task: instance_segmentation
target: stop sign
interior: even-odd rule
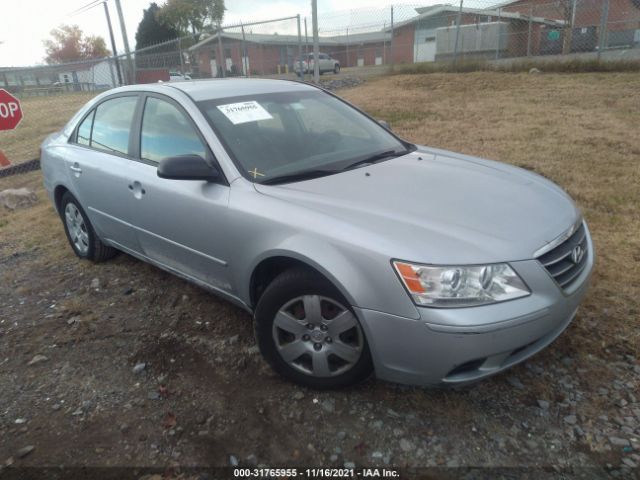
[[[3,89],[0,89],[0,130],[10,130],[15,128],[19,124],[23,117],[23,116],[19,100],[7,91]]]

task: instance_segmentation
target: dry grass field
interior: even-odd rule
[[[576,478],[600,478],[613,469],[621,479],[640,463],[640,220],[640,77],[639,73],[545,74],[538,75],[479,72],[463,74],[396,75],[372,78],[357,88],[339,90],[339,94],[376,117],[388,121],[396,132],[414,142],[508,162],[538,172],[563,186],[577,202],[589,223],[597,251],[597,263],[590,290],[572,325],[554,344],[521,365],[465,390],[429,390],[394,386],[371,380],[343,392],[314,392],[291,385],[274,376],[256,352],[249,314],[185,282],[123,254],[99,266],[77,260],[66,241],[61,223],[45,196],[40,171],[0,179],[0,189],[26,186],[37,191],[37,205],[15,212],[0,210],[0,468],[8,457],[19,465],[117,465],[166,467],[228,465],[231,454],[245,464],[285,465],[340,466],[346,463],[406,466],[470,466],[552,468],[560,476],[575,467]],[[43,110],[49,102],[35,98],[32,111],[11,138],[0,132],[1,150],[34,152],[45,134],[63,125],[83,100],[77,98],[51,116]],[[25,459],[16,456],[17,449],[35,446]],[[48,359],[30,367],[27,362],[40,353]],[[137,362],[146,362],[144,373],[131,373]],[[528,478],[552,478],[551,470]],[[440,469],[432,478],[441,478],[447,471]]]
[[[90,99],[94,97],[95,93],[84,92],[79,93],[21,98],[21,104],[23,112],[23,120],[15,130],[0,132],[0,149],[13,164],[18,164],[38,157],[38,148],[46,136],[62,128],[78,109]]]

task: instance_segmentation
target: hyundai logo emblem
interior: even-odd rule
[[[573,249],[571,253],[571,259],[572,263],[577,264],[581,261],[583,257],[585,252],[582,246],[578,245],[573,248]]]

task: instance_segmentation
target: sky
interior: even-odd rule
[[[111,47],[103,5],[78,14],[70,15],[74,11],[88,4],[89,0],[0,0],[0,67],[44,64],[44,54],[43,40],[47,39],[51,30],[62,24],[77,24],[87,34],[103,36],[110,51]],[[311,27],[311,0],[226,0],[226,11],[224,23],[231,24],[261,20],[299,14],[303,17],[309,16],[309,31]],[[387,7],[393,0],[318,0],[318,9],[321,24],[324,15],[328,22],[343,22],[352,18],[359,19],[363,25],[370,21],[368,10],[381,12],[383,7]],[[121,0],[130,47],[135,49],[135,34],[144,9],[148,7],[150,0]],[[107,0],[116,39],[116,47],[119,53],[124,53],[122,36],[114,0]],[[438,3],[430,0],[422,0],[421,4]],[[161,6],[164,0],[155,0]]]

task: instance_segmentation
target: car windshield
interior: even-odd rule
[[[357,165],[383,160],[407,153],[410,149],[380,125],[338,99],[321,91],[296,91],[227,98],[199,102],[199,106],[231,156],[246,177],[258,183],[278,183],[279,178],[288,181],[304,178],[305,173],[317,176],[332,174]]]

